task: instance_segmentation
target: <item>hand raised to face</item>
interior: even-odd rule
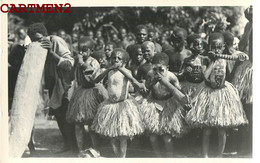
[[[43,39],[39,42],[41,43],[41,47],[45,49],[50,50],[52,48],[52,44],[50,40],[46,39]]]

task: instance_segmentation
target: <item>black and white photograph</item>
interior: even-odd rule
[[[8,6],[14,12],[2,13],[7,15],[7,54],[1,53],[7,57],[7,97],[5,112],[7,116],[8,130],[8,157],[13,158],[156,158],[253,158],[253,106],[253,29],[254,5],[224,6],[205,5],[197,6],[156,6],[152,5],[136,6],[91,6],[85,5],[75,6],[68,3],[60,7],[53,2],[52,10],[57,12],[44,12],[48,8],[31,8],[27,6],[21,12],[21,6],[14,7]]]

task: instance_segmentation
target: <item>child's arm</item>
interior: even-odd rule
[[[147,90],[145,86],[144,85],[144,84],[139,83],[128,71],[127,72],[125,68],[119,67],[118,69],[127,79],[128,77],[128,79],[133,85],[133,86],[138,88],[139,89],[146,91]]]
[[[181,88],[178,78],[173,74],[174,75],[170,75],[169,82],[174,85],[177,89],[181,90]]]
[[[175,79],[171,76],[170,78],[171,82],[175,83],[176,84],[175,86],[171,83],[165,78],[161,78],[160,82],[168,88],[172,94],[177,96],[178,100],[183,104],[187,104],[189,103],[189,99],[179,90],[180,88],[178,80],[176,76],[175,75],[176,79]]]
[[[210,62],[210,59],[208,57],[204,56],[199,56],[201,57],[202,65],[202,70],[203,74],[204,74]]]
[[[181,69],[179,73],[175,73],[175,75],[181,78],[185,75],[185,71],[192,71],[192,70],[188,65],[187,67],[187,63],[188,61],[186,57],[184,60],[184,63],[181,65]]]
[[[173,95],[177,96],[178,100],[183,104],[185,104],[189,103],[187,97],[188,96],[186,96],[178,89],[181,89],[179,83],[178,79],[177,78],[174,74],[169,74],[169,79],[168,79],[164,77],[159,73],[157,74],[162,78],[159,78],[161,84],[162,84],[168,88],[172,95]]]
[[[145,81],[145,85],[148,90],[151,90],[153,86],[154,85],[160,80],[159,77],[155,78],[157,77],[153,78],[152,77],[151,73],[153,72],[149,72]]]
[[[212,71],[213,67],[213,62],[211,62],[206,70],[205,69],[204,75],[204,79],[206,82],[210,82],[209,79],[209,77]]]
[[[102,79],[106,77],[109,71],[111,71],[111,70],[116,68],[115,64],[114,66],[112,66],[108,68],[104,71],[98,76],[94,79],[95,84],[96,83],[99,83]]]
[[[142,75],[143,77],[142,73],[143,75],[142,70],[142,66],[140,66],[137,71],[136,79],[139,81],[143,80],[142,79]]]

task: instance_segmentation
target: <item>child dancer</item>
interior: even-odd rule
[[[221,157],[224,151],[225,146],[226,142],[226,127],[233,127],[241,125],[248,123],[247,122],[246,116],[243,110],[237,91],[231,83],[225,81],[226,73],[226,60],[219,58],[221,57],[227,59],[232,59],[232,56],[221,55],[224,49],[224,38],[222,34],[218,33],[212,33],[209,38],[209,54],[211,61],[209,65],[204,74],[205,82],[201,83],[196,92],[194,92],[198,95],[193,98],[193,107],[188,113],[186,117],[186,121],[193,127],[203,127],[203,138],[202,153],[204,157],[208,157],[209,147],[209,139],[211,132],[213,128],[218,128],[219,145],[217,153],[217,157]]]
[[[131,81],[133,85],[139,88],[144,88],[142,84],[138,83],[132,76],[129,70],[128,71],[125,67],[129,57],[126,51],[122,49],[117,48],[112,52],[111,57],[111,66],[97,77],[95,81],[98,82],[108,75],[108,86],[107,88],[109,99],[105,101],[100,105],[96,116],[93,122],[92,129],[97,133],[109,137],[113,149],[116,157],[125,157],[127,149],[127,139],[139,134],[143,133],[143,123],[136,103],[133,98],[129,97],[128,88],[129,90],[129,81]]]
[[[104,88],[102,84],[95,84],[94,81],[95,78],[99,73],[100,66],[97,60],[91,57],[90,54],[92,53],[94,46],[94,41],[89,38],[84,38],[80,40],[79,48],[81,53],[78,56],[78,62],[77,73],[76,78],[79,85],[74,92],[71,98],[66,116],[67,121],[70,123],[75,123],[75,133],[78,147],[79,151],[79,157],[83,156],[84,152],[84,134],[85,130],[84,125],[88,125],[89,129],[89,133],[92,141],[93,147],[96,148],[97,147],[96,134],[91,130],[90,125],[91,125],[97,110],[98,105],[104,100],[108,98],[107,92],[105,88]]]
[[[166,150],[169,157],[172,157],[173,148],[172,145],[172,137],[181,137],[185,131],[184,120],[182,114],[183,109],[181,105],[177,100],[177,97],[181,99],[186,97],[179,91],[181,89],[177,78],[172,72],[168,71],[168,64],[169,60],[168,56],[164,53],[157,53],[152,60],[153,67],[151,71],[149,71],[146,82],[146,87],[152,92],[142,102],[141,107],[144,117],[144,121],[147,129],[150,134],[150,140],[155,153],[158,157],[162,157],[159,149],[158,136],[162,134],[165,145]]]
[[[178,75],[179,76],[183,76],[184,81],[182,82],[181,83],[182,91],[190,97],[193,97],[193,94],[196,90],[199,84],[204,80],[204,76],[203,74],[206,68],[206,62],[209,62],[206,58],[200,55],[203,52],[202,39],[199,34],[193,34],[188,36],[187,41],[188,49],[192,51],[192,55],[184,59],[184,62],[182,66],[181,71]]]

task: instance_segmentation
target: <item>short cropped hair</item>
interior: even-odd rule
[[[125,63],[127,63],[129,60],[129,54],[127,53],[128,52],[121,48],[116,48],[112,51],[111,56],[112,59],[112,56],[118,53],[118,52],[121,53],[123,58],[122,58]]]
[[[224,36],[220,33],[216,32],[209,35],[209,45],[212,41],[213,40],[219,39],[223,41],[224,44]]]
[[[187,37],[187,30],[186,30],[183,28],[178,28],[174,30],[172,35],[171,36],[171,40],[175,38],[173,38],[174,36],[177,37],[175,36],[182,38],[184,41]]]
[[[116,43],[112,42],[109,42],[105,44],[105,46],[112,45],[114,49],[115,48],[117,47]]]
[[[98,50],[100,51],[94,51],[92,55],[91,56],[97,60],[98,60],[102,58],[106,57],[105,52],[102,50]]]
[[[29,37],[31,37],[37,33],[39,33],[43,35],[44,36],[48,36],[48,33],[46,27],[45,28],[44,24],[40,23],[33,23],[35,24],[31,24],[28,28],[28,29],[27,33]]]
[[[144,25],[138,25],[136,28],[136,34],[139,30],[144,29],[148,32],[148,30],[146,26]]]
[[[134,44],[132,47],[132,52],[135,56],[135,54],[138,50],[139,49],[141,48],[141,44]]]
[[[222,33],[224,37],[225,44],[228,46],[233,46],[234,39],[234,35],[230,32],[225,32],[223,33]]]
[[[188,48],[191,44],[192,43],[194,42],[194,40],[199,39],[201,39],[201,36],[198,34],[192,34],[187,37],[187,42]]]
[[[168,66],[169,62],[169,58],[168,55],[162,52],[163,53],[156,53],[153,58],[152,60],[152,64],[161,64],[167,66]]]
[[[78,42],[79,47],[82,46],[82,48],[88,48],[92,50],[93,50],[95,45],[95,41],[89,37],[85,36],[81,38],[80,38]]]
[[[153,50],[155,50],[155,44],[153,42],[149,41],[146,41],[142,43],[141,48],[146,48],[144,47],[148,46],[152,47]]]

